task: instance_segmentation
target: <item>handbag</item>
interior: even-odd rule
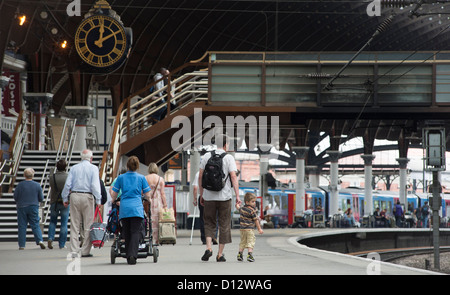
[[[174,209],[172,208],[168,208],[167,210],[163,210],[159,211],[159,222],[175,222]]]
[[[104,238],[106,234],[106,225],[103,223],[99,208],[97,205],[95,212],[94,219],[95,220],[98,214],[100,221],[101,222],[93,222],[90,228],[90,238],[91,242],[95,249],[96,248],[100,248],[103,246],[104,242]]]

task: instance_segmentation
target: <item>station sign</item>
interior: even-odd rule
[[[20,88],[20,72],[15,72],[8,70],[3,70],[2,75],[9,78],[9,82],[7,86],[3,90],[3,94],[1,110],[1,115],[6,117],[15,116],[14,112],[19,114],[21,109]]]

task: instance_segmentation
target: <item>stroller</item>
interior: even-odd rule
[[[153,244],[152,232],[151,219],[151,213],[149,204],[149,200],[143,199],[144,211],[143,228],[143,237],[139,245],[138,255],[137,258],[145,258],[149,256],[153,256],[153,262],[155,263],[158,261],[159,251],[156,244]],[[106,230],[109,234],[114,234],[115,236],[111,249],[110,256],[111,260],[111,264],[115,264],[116,257],[121,257],[126,258],[125,240],[122,236],[120,223],[118,219],[119,208],[120,207],[113,203],[113,208],[108,219],[108,222]]]

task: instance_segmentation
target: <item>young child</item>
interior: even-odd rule
[[[255,244],[256,238],[254,232],[255,224],[257,228],[259,233],[263,235],[263,231],[260,225],[258,217],[256,213],[256,196],[252,193],[247,192],[244,197],[244,202],[246,204],[242,207],[236,203],[236,207],[240,213],[240,233],[241,241],[239,247],[239,252],[237,256],[237,261],[243,261],[243,254],[244,248],[248,248],[248,253],[247,260],[250,262],[255,262],[254,258],[252,254]]]

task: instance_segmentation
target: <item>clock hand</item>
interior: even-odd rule
[[[116,31],[111,34],[106,36],[107,37],[103,37],[103,36],[98,40],[94,42],[98,47],[102,47],[102,43],[106,40],[107,40],[113,36],[118,34],[119,32],[120,34],[120,31]]]
[[[99,19],[100,25],[99,33],[100,32],[99,40],[95,41],[95,44],[99,47],[101,48],[103,46],[102,43],[103,42],[99,42],[102,38],[103,40],[104,26],[104,19],[102,18]]]

